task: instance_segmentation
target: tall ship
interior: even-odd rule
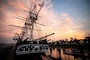
[[[49,47],[47,37],[55,34],[53,33],[37,38],[34,38],[34,34],[35,36],[34,31],[34,30],[38,31],[39,30],[34,28],[36,23],[37,24],[40,24],[36,22],[38,21],[38,18],[39,13],[43,7],[45,2],[43,0],[42,4],[38,4],[41,6],[39,7],[41,8],[37,9],[37,4],[38,6],[37,0],[31,0],[32,2],[30,9],[28,12],[29,13],[28,17],[25,18],[24,27],[23,25],[22,30],[20,34],[16,33],[14,37],[13,36],[13,40],[16,40],[17,42],[15,48],[15,54],[18,55],[28,54],[39,53],[45,53],[48,49]],[[10,26],[18,27],[20,26],[16,26],[12,25]],[[41,23],[40,25],[42,25]]]

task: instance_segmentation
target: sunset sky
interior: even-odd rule
[[[42,30],[42,36],[44,36],[48,34],[50,34],[54,32],[56,34],[54,35],[49,37],[48,39],[57,40],[62,39],[66,39],[64,38],[70,39],[71,37],[79,39],[83,39],[87,34],[90,34],[90,26],[89,28],[90,24],[90,0],[44,0],[45,2],[45,7],[44,5],[41,11],[40,10],[38,21],[43,24],[47,26],[39,26],[38,28]],[[23,26],[24,21],[14,18],[19,16],[26,17],[27,17],[28,13],[23,10],[27,10],[28,12],[30,5],[30,1],[32,0],[0,0],[0,42],[16,42],[12,40],[14,39],[12,39],[16,32],[20,33],[21,29],[19,28],[8,26],[10,25]],[[39,9],[39,6],[38,7]]]

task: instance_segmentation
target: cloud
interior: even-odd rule
[[[52,7],[49,6],[45,7],[44,7],[41,12],[42,13],[40,13],[42,17],[41,20],[41,21],[47,25],[47,28],[46,29],[44,28],[41,29],[46,30],[45,33],[48,33],[46,34],[53,32],[55,32],[55,35],[52,37],[54,38],[50,37],[51,38],[55,40],[59,39],[62,38],[60,39],[68,38],[68,39],[72,37],[76,38],[81,39],[85,37],[85,33],[82,29],[81,31],[82,25],[80,24],[76,25],[73,21],[73,18],[67,13],[58,14],[58,12],[54,11]],[[46,18],[45,19],[45,17],[46,17]],[[77,34],[76,35],[76,33],[77,33]]]
[[[75,25],[74,21],[73,23],[73,18],[67,13],[58,14],[58,12],[54,11],[53,8],[53,3],[52,5],[51,0],[47,0],[45,3],[45,5],[42,9],[39,14],[38,21],[40,23],[42,23],[46,25],[47,26],[38,26],[38,28],[40,28],[44,34],[40,34],[43,36],[47,34],[53,33],[54,31],[55,35],[49,37],[49,39],[57,40],[65,38],[75,37],[81,39],[79,38],[84,38],[85,34],[85,32],[79,29],[82,28],[82,25]],[[6,39],[2,39],[5,38],[9,41],[10,41],[10,39],[15,35],[11,33],[19,32],[19,34],[21,30],[20,28],[16,28],[8,26],[6,26],[11,24],[16,25],[23,26],[24,21],[22,20],[20,20],[13,17],[17,16],[15,17],[20,16],[26,17],[28,14],[28,13],[22,10],[28,10],[30,9],[26,8],[26,6],[29,7],[28,2],[24,0],[0,0],[0,5],[1,3],[0,8],[0,24],[3,24],[1,25],[0,26],[0,37],[2,41]],[[40,8],[38,5],[38,9]]]

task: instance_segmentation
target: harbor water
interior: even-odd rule
[[[0,60],[2,59],[5,60],[29,60],[27,59],[32,60],[90,60],[90,57],[85,59],[83,59],[83,58],[78,55],[80,54],[74,55],[70,52],[72,52],[72,49],[70,48],[59,48],[61,47],[55,48],[49,48],[47,52],[45,53],[37,54],[39,53],[34,54],[24,55],[19,56],[15,56],[15,53],[13,49],[10,48],[12,47],[5,47],[5,49],[0,49],[0,57],[1,55]],[[75,51],[75,48],[74,49]],[[9,49],[11,50],[8,50]],[[65,50],[66,50],[66,51],[65,52]]]

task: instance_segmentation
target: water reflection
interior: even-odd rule
[[[47,53],[46,51],[46,55],[47,55],[54,58],[60,58],[61,53],[60,55],[60,49],[52,48],[51,47],[48,51]]]
[[[82,60],[79,58],[75,58],[74,56],[70,55],[64,54],[64,48],[50,48],[46,53],[46,55],[50,57],[51,58],[63,60]],[[68,50],[70,50],[69,48]]]
[[[90,60],[90,58],[88,58],[82,55],[82,51],[78,50],[76,49],[78,48],[50,48],[46,53],[47,56],[53,60]]]
[[[81,58],[83,57],[81,57],[79,56],[80,52],[76,49],[78,48],[62,48],[58,47],[60,48],[49,48],[47,52],[46,53],[36,54],[25,55],[17,56],[14,55],[14,50],[10,50],[4,49],[3,52],[0,52],[1,59],[6,60],[85,60]],[[73,55],[72,52],[74,52],[75,54],[79,54],[77,55]],[[85,59],[86,60],[90,60],[90,59]],[[81,54],[81,56],[82,56],[82,55]]]

